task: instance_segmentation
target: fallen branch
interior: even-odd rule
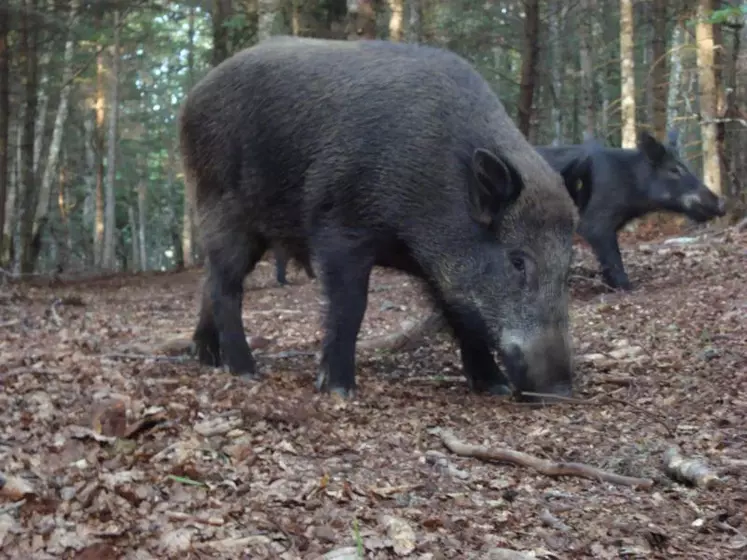
[[[191,356],[163,356],[147,354],[123,353],[111,353],[107,354],[102,354],[101,357],[114,360],[122,360],[126,359],[163,361],[170,362],[181,363],[194,360]]]
[[[485,461],[496,462],[504,462],[532,469],[549,477],[570,476],[598,480],[615,484],[650,489],[655,482],[651,479],[623,476],[580,463],[553,462],[521,452],[504,448],[489,449],[481,446],[467,444],[460,441],[450,432],[439,428],[437,432],[446,448],[456,455],[464,457],[471,457]]]
[[[439,332],[445,329],[446,324],[442,316],[439,312],[433,311],[423,319],[411,325],[407,326],[402,330],[395,333],[361,341],[357,344],[358,348],[377,350],[384,350],[392,352],[406,351],[414,349],[425,336]]]
[[[693,459],[688,459],[681,455],[678,447],[671,447],[666,450],[663,459],[663,469],[666,474],[675,481],[682,482],[702,488],[708,489],[722,482],[715,473],[701,461]]]
[[[225,522],[222,517],[212,516],[206,516],[194,515],[176,511],[167,511],[166,515],[170,521],[183,521],[195,524],[202,524],[214,526],[222,526]]]
[[[5,328],[14,326],[20,323],[20,320],[16,319],[13,319],[0,323],[0,328]]]
[[[540,521],[545,525],[565,533],[570,532],[571,528],[566,524],[551,513],[549,510],[545,508],[542,511],[539,516]]]

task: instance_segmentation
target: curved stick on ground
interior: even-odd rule
[[[406,351],[415,348],[422,340],[426,336],[445,330],[446,324],[441,314],[436,311],[432,311],[428,316],[401,330],[391,334],[358,342],[358,347],[367,349],[382,350],[393,352]]]
[[[463,443],[447,430],[439,429],[438,434],[445,447],[455,454],[464,457],[471,457],[486,461],[504,462],[532,469],[544,475],[553,477],[564,476],[570,476],[602,481],[620,485],[650,489],[654,483],[652,479],[623,476],[580,463],[571,463],[550,461],[521,452],[504,448],[494,448],[490,449],[480,446]]]
[[[663,459],[663,467],[666,474],[675,481],[682,482],[695,486],[707,489],[719,484],[721,481],[715,473],[701,461],[693,459],[688,459],[681,455],[678,447],[671,447],[666,450]]]

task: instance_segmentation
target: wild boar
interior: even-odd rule
[[[567,282],[578,213],[559,176],[530,145],[511,120],[489,85],[468,62],[447,50],[375,40],[341,41],[282,37],[270,39],[236,54],[211,70],[190,92],[180,112],[180,144],[189,189],[193,189],[207,272],[199,321],[193,336],[201,363],[226,366],[234,375],[259,375],[242,327],[242,281],[276,239],[295,254],[312,256],[328,305],[317,388],[347,397],[355,393],[355,342],[367,304],[369,277],[374,266],[393,267],[421,279],[458,341],[465,376],[473,390],[506,394],[511,382],[517,390],[569,394],[572,386],[572,348],[569,330]],[[501,353],[508,379],[494,361],[493,350]]]

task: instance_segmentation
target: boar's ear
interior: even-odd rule
[[[524,184],[519,174],[508,160],[485,149],[476,149],[473,154],[472,161],[472,169],[477,181],[471,181],[469,186],[473,217],[480,223],[487,226],[493,225],[499,218],[500,214],[516,200],[522,191]]]
[[[659,142],[656,138],[646,131],[642,131],[639,135],[638,140],[638,148],[651,163],[656,167],[660,165],[667,156],[667,151],[664,145]]]
[[[567,162],[560,172],[567,190],[579,212],[583,211],[591,198],[592,190],[592,183],[591,179],[592,171],[592,160],[591,155],[588,151],[584,151],[574,158]]]

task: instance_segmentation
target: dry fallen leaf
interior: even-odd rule
[[[384,516],[383,523],[387,530],[387,535],[391,541],[395,554],[402,556],[406,556],[413,552],[416,546],[416,537],[413,530],[407,521],[393,516]]]

